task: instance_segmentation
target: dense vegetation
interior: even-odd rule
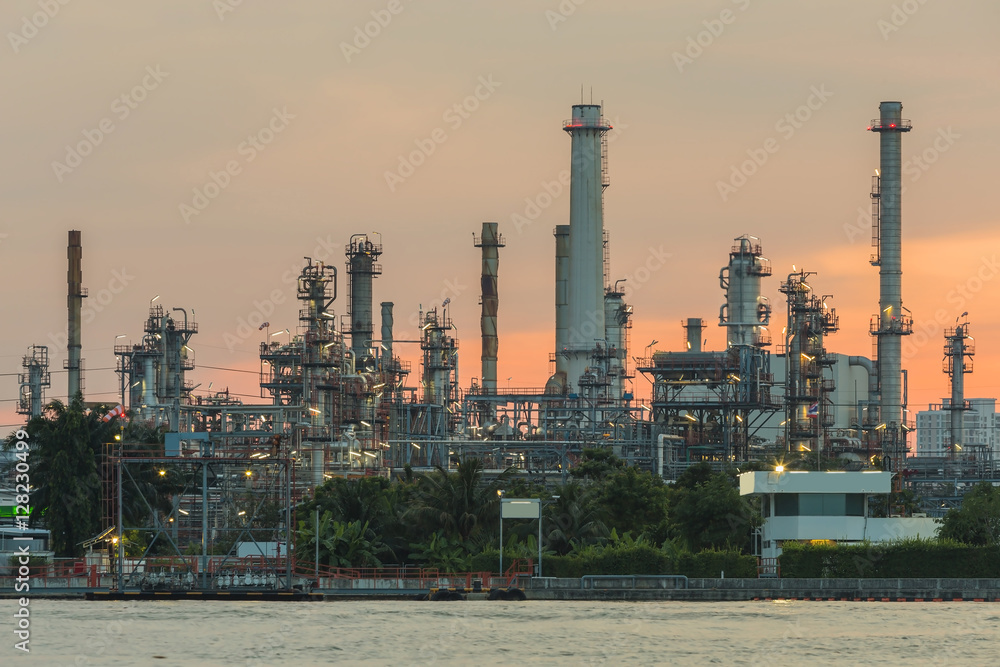
[[[543,502],[542,537],[544,574],[552,576],[606,573],[655,574],[707,572],[717,577],[721,569],[734,576],[756,576],[755,559],[739,556],[749,548],[751,528],[759,519],[748,501],[739,495],[733,475],[712,472],[708,465],[695,465],[670,487],[652,473],[628,466],[605,450],[588,450],[565,483],[550,489],[514,477],[513,470],[487,481],[478,460],[462,461],[454,472],[438,469],[426,475],[407,474],[395,481],[376,477],[329,480],[296,510],[298,559],[313,562],[318,541],[320,563],[331,566],[372,567],[411,564],[451,571],[496,571],[499,567],[499,490],[508,497],[539,498]],[[538,558],[538,520],[507,520],[504,525],[504,561]]]
[[[868,543],[852,545],[785,543],[780,559],[781,577],[832,578],[1000,578],[1000,558],[995,547],[972,546],[946,539],[927,540],[909,539],[886,543]]]
[[[143,424],[126,423],[122,432],[122,423],[116,418],[106,423],[102,418],[109,406],[86,411],[79,396],[67,406],[57,400],[48,405],[41,416],[31,419],[24,429],[28,432],[31,493],[31,526],[43,526],[51,531],[51,547],[57,556],[78,556],[83,554],[82,542],[99,534],[106,526],[101,525],[102,466],[105,444],[115,441],[115,435],[122,436],[126,442],[154,444],[162,441],[162,434]],[[133,483],[123,488],[123,511],[126,523],[139,523],[156,510],[169,509],[168,497],[174,491],[168,481],[160,479],[151,465],[138,469]],[[17,440],[15,432],[4,442],[6,451],[14,451]]]

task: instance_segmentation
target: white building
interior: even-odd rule
[[[839,543],[882,542],[914,537],[933,538],[939,525],[936,519],[921,517],[907,517],[877,518],[869,517],[869,496],[890,493],[892,473],[879,471],[845,472],[785,471],[766,472],[746,472],[739,476],[741,495],[756,495],[761,497],[763,524],[761,530],[760,555],[764,558],[778,558],[785,542],[834,541]]]
[[[963,448],[967,448],[973,452],[977,449],[988,449],[992,451],[995,459],[1000,452],[1000,416],[996,412],[996,398],[975,398],[968,399],[971,409],[963,412]],[[951,444],[951,421],[950,398],[943,398],[941,404],[930,404],[928,410],[918,412],[916,425],[917,431],[917,456],[940,457],[950,454],[949,448]]]

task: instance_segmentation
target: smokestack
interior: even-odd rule
[[[498,303],[498,249],[505,246],[503,238],[498,232],[498,223],[485,221],[482,225],[482,236],[477,241],[474,237],[475,247],[482,248],[481,303],[481,323],[482,345],[481,359],[482,367],[482,386],[484,393],[495,394],[497,387],[497,369],[498,347],[497,325]]]
[[[67,299],[68,311],[67,347],[68,356],[65,366],[68,372],[68,399],[70,403],[82,391],[81,324],[82,299],[87,296],[86,291],[82,286],[82,255],[81,232],[76,230],[71,230],[68,234],[68,295]]]
[[[879,314],[873,323],[873,335],[877,336],[881,423],[899,428],[903,422],[901,354],[901,336],[912,333],[911,319],[903,312],[901,291],[901,134],[911,130],[910,121],[901,118],[902,103],[898,102],[881,102],[880,107],[880,118],[873,120],[869,129],[880,134],[880,169],[873,198],[879,199],[878,213],[875,231],[878,252],[872,263],[879,266],[880,286]],[[886,428],[885,437],[893,438],[894,429]]]
[[[607,186],[604,156],[604,134],[612,128],[603,119],[601,106],[592,104],[573,105],[573,117],[564,123],[563,129],[571,135],[571,170],[570,203],[567,362],[567,382],[570,387],[576,385],[590,365],[597,339],[605,335],[603,240],[603,190]]]
[[[700,318],[688,318],[685,325],[686,335],[686,350],[689,352],[702,352],[702,332],[704,328],[704,320]]]
[[[373,277],[380,275],[382,270],[380,265],[376,263],[382,252],[381,243],[375,243],[363,234],[355,234],[351,238],[346,250],[350,297],[349,301],[351,329],[351,347],[359,369],[363,369],[362,360],[370,356],[370,348],[373,337]]]
[[[393,354],[393,302],[381,302],[381,343],[383,350],[382,355],[384,359],[391,361]]]

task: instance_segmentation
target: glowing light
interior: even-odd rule
[[[252,473],[253,474],[251,470],[247,470],[244,474],[248,477],[252,477]]]
[[[784,472],[784,466],[779,464],[775,468],[775,472],[780,473]]]
[[[161,477],[166,475],[166,470],[161,469],[160,471],[159,469],[159,474]]]

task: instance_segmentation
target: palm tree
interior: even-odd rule
[[[506,478],[506,472],[491,483],[482,483],[483,471],[481,460],[469,459],[459,463],[456,472],[451,473],[439,466],[431,473],[419,479],[415,493],[414,504],[404,513],[404,518],[416,520],[422,523],[427,532],[443,531],[444,535],[466,544],[484,526],[497,525],[499,512],[498,484]]]
[[[546,516],[544,525],[547,529],[545,539],[546,547],[561,555],[567,554],[574,549],[603,541],[609,534],[608,528],[601,519],[601,508],[594,499],[595,491],[574,480],[556,489],[557,500],[546,506]]]
[[[29,455],[32,508],[30,522],[35,525],[42,521],[51,534],[51,547],[57,556],[73,556],[82,554],[81,543],[101,531],[101,481],[98,469],[103,444],[114,437],[111,423],[102,421],[98,409],[86,414],[79,394],[68,407],[57,400],[48,405],[42,415],[32,418],[25,427],[29,437]],[[12,434],[5,444],[6,449],[13,450],[16,440]]]

